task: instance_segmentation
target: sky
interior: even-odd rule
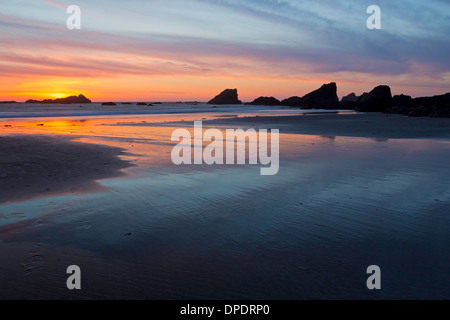
[[[339,97],[355,92],[358,96],[378,85],[390,85],[394,94],[407,94],[416,97],[450,92],[450,1],[444,0],[322,0],[98,0],[1,0],[0,8],[0,100],[24,101],[31,98],[58,98],[81,93],[94,101],[207,101],[226,88],[238,88],[241,101],[250,101],[260,96],[274,96],[281,100],[295,95],[302,96],[328,82],[337,82]],[[81,30],[68,30],[66,20],[70,17],[66,10],[72,4],[81,8]],[[370,15],[366,9],[371,5],[378,5],[381,10],[381,30],[368,30],[366,22]]]

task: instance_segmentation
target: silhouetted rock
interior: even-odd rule
[[[196,101],[179,101],[175,103],[180,104],[190,104],[197,105],[201,103],[202,102]]]
[[[413,100],[415,105],[420,105],[427,106],[427,107],[436,105],[441,106],[446,105],[450,103],[450,93],[446,93],[446,94],[429,97],[424,97],[416,98]]]
[[[116,106],[116,103],[112,102],[106,102],[101,104],[103,105],[101,106]]]
[[[302,98],[301,98],[297,96],[293,96],[293,97],[288,98],[281,101],[280,104],[284,106],[296,107],[300,107],[301,105]]]
[[[384,112],[390,114],[402,114],[407,115],[411,112],[414,107],[414,102],[412,98],[412,97],[405,95],[401,94],[403,95],[397,95],[393,97],[392,102],[392,107],[385,110]]]
[[[447,105],[439,105],[441,106],[436,105],[434,106],[430,115],[430,117],[437,118],[450,118],[450,104],[445,104]]]
[[[413,117],[426,117],[430,116],[432,111],[432,108],[433,107],[420,105],[420,106],[411,109],[411,110],[408,114],[408,116]]]
[[[358,99],[357,106],[356,110],[362,112],[383,112],[388,109],[392,107],[392,97],[391,90],[389,86],[379,86],[375,88],[369,93],[365,93]]]
[[[256,99],[252,102],[246,104],[248,105],[267,106],[276,106],[280,105],[280,101],[277,99],[273,97],[260,97]]]
[[[141,102],[136,104],[138,106],[147,106],[147,103]]]
[[[449,117],[450,103],[450,93],[446,93],[448,94],[434,96],[430,97],[425,97],[417,98],[413,100],[415,105],[420,105],[411,111],[410,116],[419,116],[442,117]]]
[[[357,105],[357,102],[359,98],[355,93],[352,93],[348,95],[342,98],[342,99],[340,102],[340,109],[348,109],[352,110],[356,109]]]
[[[407,115],[411,112],[412,108],[408,107],[397,106],[395,107],[391,107],[385,110],[384,113],[389,114],[400,114]]]
[[[392,100],[392,106],[395,107],[411,107],[413,102],[413,100],[411,96],[400,94],[402,95],[395,95]]]
[[[210,101],[207,103],[210,104],[224,105],[227,104],[242,104],[242,103],[238,98],[238,93],[237,89],[227,89],[220,94]]]
[[[302,103],[301,108],[314,108],[331,109],[335,109],[339,108],[339,100],[337,94],[337,86],[334,82],[329,84],[325,84],[320,88],[308,94],[302,98]]]
[[[79,96],[72,96],[64,98],[58,99],[47,99],[40,101],[31,99],[26,101],[25,103],[31,103],[52,104],[81,104],[88,104],[92,103],[92,101],[86,98],[84,95],[80,94]]]
[[[392,103],[392,107],[384,111],[387,113],[407,115],[413,117],[449,117],[450,111],[450,93],[429,97],[421,97],[413,99],[409,96],[402,95],[394,97]]]
[[[304,109],[339,109],[339,99],[337,95],[337,87],[336,83],[332,82],[333,83],[325,84],[320,88],[306,95],[301,98],[296,97],[292,97],[288,99],[282,101],[280,104],[295,107],[300,107]]]

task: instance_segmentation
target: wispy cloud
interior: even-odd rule
[[[47,4],[49,4],[56,7],[66,10],[67,6],[68,5],[65,5],[57,1],[53,0],[40,0]]]

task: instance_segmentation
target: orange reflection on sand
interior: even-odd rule
[[[159,123],[178,122],[192,122],[198,120],[207,120],[219,117],[216,115],[204,115],[200,116],[196,114],[192,115],[156,115],[128,116],[113,117],[106,119],[99,117],[91,116],[80,120],[79,117],[47,118],[40,118],[30,121],[27,119],[17,119],[5,121],[0,121],[0,134],[28,134],[32,133],[43,134],[84,135],[97,135],[103,132],[108,135],[110,131],[105,127],[110,126],[119,125],[114,128],[123,127],[127,125],[134,126],[151,123],[155,124]]]
[[[79,141],[87,143],[99,144],[122,148],[128,152],[122,156],[143,166],[166,165],[172,165],[171,158],[172,149],[177,143],[170,140],[174,130],[180,128],[186,128],[192,132],[194,120],[211,119],[218,115],[210,116],[202,114],[194,115],[163,115],[119,117],[107,119],[100,119],[94,118],[88,119],[50,118],[28,121],[22,119],[15,121],[0,122],[0,135],[22,134],[43,135],[63,135],[70,136]],[[301,162],[303,157],[323,152],[325,158],[334,157],[339,153],[357,148],[361,150],[361,155],[368,155],[377,150],[373,149],[375,139],[362,138],[328,137],[294,134],[284,134],[281,130],[280,139],[280,159],[292,159]],[[401,143],[405,151],[413,153],[419,150],[431,148],[430,144],[425,141],[421,142],[416,140],[411,143],[407,139]],[[229,127],[218,127],[226,137],[225,129],[239,129],[231,123]],[[376,143],[381,146],[385,142],[380,140]],[[203,130],[209,129],[206,121]],[[270,126],[266,129],[277,129]]]
[[[149,117],[143,117],[104,119],[70,120],[63,118],[57,119],[53,118],[42,121],[24,121],[0,123],[0,134],[21,134],[68,135],[81,142],[105,145],[122,148],[128,152],[123,157],[127,160],[133,161],[140,165],[146,166],[163,165],[172,165],[171,154],[174,146],[179,143],[170,140],[175,129],[184,128],[193,131],[192,127],[195,120],[207,120],[218,116],[207,116],[203,115],[188,115]],[[283,138],[287,142],[292,140],[301,141],[304,146],[313,144],[306,142],[314,137],[308,136],[301,139],[296,135],[282,135],[280,152],[288,154],[297,149],[291,147],[291,143],[284,143]],[[224,138],[226,135],[225,130],[234,128],[218,128],[222,130]],[[286,144],[289,148],[283,148]],[[209,128],[205,126],[204,131]]]

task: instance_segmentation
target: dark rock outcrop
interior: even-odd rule
[[[339,100],[337,94],[337,86],[334,82],[329,84],[325,84],[320,88],[306,95],[302,99],[302,103],[301,108],[316,108],[331,109],[335,109],[339,108]]]
[[[400,114],[407,115],[411,117],[450,117],[450,93],[429,97],[422,97],[413,99],[409,96],[402,95],[394,97],[392,103],[392,107],[384,111],[387,113],[394,114]]]
[[[443,105],[437,106],[439,105],[434,106],[430,115],[430,117],[435,118],[450,118],[450,102],[449,104]]]
[[[25,103],[30,103],[51,104],[89,104],[93,102],[84,96],[84,95],[80,94],[79,96],[72,96],[64,98],[58,99],[47,99],[40,101],[31,99],[26,101]]]
[[[276,106],[280,105],[280,101],[277,99],[273,97],[260,97],[249,103],[245,103],[248,105],[265,106]]]
[[[297,107],[301,106],[301,98],[297,96],[293,96],[293,97],[288,98],[281,101],[280,104],[280,105],[293,107]]]
[[[352,93],[348,95],[342,98],[342,99],[340,102],[340,109],[348,109],[352,110],[356,109],[358,100],[360,98],[354,93]]]
[[[391,90],[389,86],[379,86],[375,88],[369,93],[364,93],[358,100],[356,110],[362,112],[383,112],[388,109],[392,107],[392,95]]]
[[[450,117],[450,93],[446,93],[448,94],[434,96],[430,97],[423,97],[414,99],[413,102],[414,107],[411,111],[409,115],[412,116],[419,116],[442,117]]]
[[[294,107],[299,107],[305,109],[339,109],[339,100],[337,94],[337,87],[336,83],[332,82],[333,83],[325,84],[320,88],[306,95],[301,98],[297,97],[292,97],[281,102],[282,106],[283,105]]]
[[[426,117],[430,116],[432,111],[432,107],[428,106],[419,105],[418,107],[415,107],[410,110],[408,114],[408,116],[413,117]]]
[[[423,97],[414,99],[413,103],[416,107],[411,111],[410,116],[414,116],[417,112],[421,110],[424,116],[441,117],[448,117],[450,106],[450,93],[446,93],[448,94],[434,96],[430,97]]]
[[[101,106],[116,106],[116,103],[112,102],[106,102],[101,104],[103,105]]]
[[[238,93],[237,89],[227,89],[207,103],[209,104],[224,105],[229,104],[242,104],[242,103],[238,98]]]
[[[413,107],[413,100],[411,96],[403,95],[404,94],[400,95],[397,95],[393,97],[392,102],[392,107],[385,110],[384,112],[390,114],[401,114],[408,115],[411,111]]]
[[[393,97],[392,102],[392,106],[395,107],[410,107],[413,102],[413,100],[411,96],[400,94],[402,95],[397,95]]]

